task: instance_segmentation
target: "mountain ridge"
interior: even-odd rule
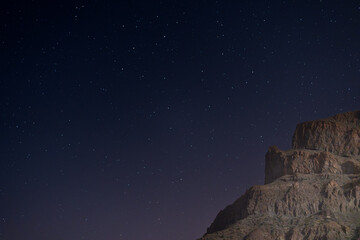
[[[270,239],[283,240],[317,239],[321,240],[350,239],[358,239],[360,230],[360,110],[338,114],[328,118],[305,122],[297,125],[292,138],[292,148],[284,151],[272,145],[266,154],[265,161],[265,184],[252,186],[236,201],[220,211],[201,240],[231,239],[250,240]]]

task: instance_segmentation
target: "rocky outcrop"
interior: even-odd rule
[[[265,175],[265,184],[269,183],[280,177],[285,175],[308,174],[360,174],[360,160],[356,157],[350,158],[336,155],[332,153],[318,150],[294,149],[286,151],[282,151],[275,146],[271,146],[266,154]]]
[[[301,123],[297,125],[295,132],[293,136],[292,145],[292,149],[308,149],[319,150],[336,154],[342,156],[358,156],[360,153],[360,111],[355,111],[336,115],[332,117],[325,119]]]
[[[296,128],[293,139],[293,149],[283,151],[274,146],[270,148],[266,155],[265,180],[265,185],[251,187],[244,195],[220,212],[208,229],[202,240],[228,239],[250,240],[271,239],[285,240],[318,239],[330,240],[341,239],[357,239],[360,228],[360,166],[359,147],[360,111],[336,115],[330,118],[299,124]]]

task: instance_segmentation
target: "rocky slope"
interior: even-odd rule
[[[337,114],[330,118],[301,123],[297,126],[293,136],[292,149],[283,151],[274,146],[270,147],[266,155],[265,180],[265,185],[251,187],[246,193],[219,213],[201,240],[229,239],[248,240],[297,240],[304,239],[331,240],[360,239],[360,111]]]

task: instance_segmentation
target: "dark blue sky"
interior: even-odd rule
[[[201,236],[219,211],[238,197],[251,185],[264,183],[264,156],[269,145],[277,145],[282,149],[289,149],[293,131],[297,123],[330,116],[341,112],[360,109],[360,5],[358,1],[324,1],[51,1],[9,1],[0,8],[0,114],[0,239],[9,240],[35,239],[70,240],[74,239],[177,240],[194,239]]]

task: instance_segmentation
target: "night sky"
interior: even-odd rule
[[[6,1],[0,9],[0,240],[75,240],[79,239],[100,240],[176,240],[195,239],[202,236],[218,212],[239,197],[251,185],[264,183],[264,156],[269,145],[276,145],[283,149],[290,148],[292,134],[298,122],[327,117],[341,112],[360,109],[360,3],[356,1],[103,1],[29,1],[24,2]]]

